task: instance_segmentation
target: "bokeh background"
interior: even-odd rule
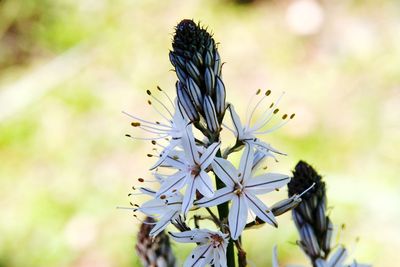
[[[400,261],[400,231],[398,225],[400,218],[400,16],[400,6],[397,0],[366,0],[332,1],[302,0],[263,1],[195,0],[191,1],[125,0],[0,0],[0,266],[140,266],[133,248],[138,224],[129,211],[116,210],[116,206],[128,206],[130,200],[127,195],[139,176],[150,177],[146,168],[153,161],[145,156],[152,149],[148,142],[136,142],[124,137],[124,133],[137,133],[129,127],[130,120],[120,112],[124,110],[143,116],[153,116],[146,102],[145,90],[160,86],[173,95],[175,78],[168,56],[174,26],[183,18],[192,18],[209,26],[218,42],[220,54],[225,62],[223,73],[229,101],[236,104],[239,113],[244,114],[247,100],[257,88],[272,89],[275,96],[286,91],[281,109],[296,113],[296,118],[289,124],[265,138],[290,156],[280,158],[279,164],[270,161],[270,168],[289,173],[300,158],[308,161],[323,174],[328,186],[330,213],[339,231],[338,242],[345,242],[358,261],[371,263],[377,266],[393,266]],[[273,245],[278,244],[280,264],[308,263],[294,244],[297,234],[288,214],[279,218],[280,226],[275,232],[270,226],[247,232],[244,238],[251,266],[270,266]],[[174,246],[181,261],[193,246]],[[264,199],[269,203],[285,196],[285,192]]]

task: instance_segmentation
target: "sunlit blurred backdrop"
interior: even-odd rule
[[[176,77],[168,58],[174,26],[183,18],[192,18],[209,26],[218,42],[221,56],[225,63],[223,73],[229,101],[236,104],[239,113],[244,114],[248,98],[259,88],[272,90],[275,96],[285,91],[281,109],[296,113],[296,118],[287,126],[267,136],[267,140],[289,154],[277,163],[270,161],[268,168],[290,173],[298,159],[308,160],[324,177],[328,187],[330,213],[339,231],[336,241],[345,243],[359,262],[368,262],[378,266],[395,266],[400,260],[400,232],[398,225],[400,218],[400,16],[400,6],[397,0],[332,1],[302,0],[263,1],[203,0],[184,1],[94,0],[71,1],[67,0],[1,0],[0,8],[0,266],[140,266],[134,248],[138,222],[129,211],[116,210],[116,206],[129,206],[128,194],[139,177],[150,177],[147,167],[154,161],[145,156],[151,149],[150,143],[134,141],[124,137],[125,133],[141,134],[130,128],[130,120],[121,113],[121,109],[142,116],[154,116],[146,104],[146,89],[153,89],[158,85],[173,96]],[[273,245],[278,244],[280,264],[308,263],[294,243],[298,236],[288,213],[279,218],[279,230],[266,226],[258,230],[250,230],[244,236],[250,266],[270,266]],[[191,246],[186,246],[183,251],[173,246],[182,261]],[[266,198],[268,204],[276,199]]]

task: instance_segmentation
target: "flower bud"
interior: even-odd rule
[[[212,69],[209,67],[208,67],[205,69],[205,73],[204,77],[205,81],[205,85],[207,93],[209,96],[213,96],[214,95],[215,77],[215,76]]]
[[[311,254],[312,257],[316,257],[318,256],[320,252],[320,248],[315,235],[314,231],[310,225],[306,223],[307,224],[304,224],[300,230],[300,233],[302,241],[306,247],[307,251]]]
[[[315,216],[315,225],[319,232],[324,232],[326,231],[327,223],[325,212],[325,206],[322,202],[317,206]]]
[[[274,204],[271,208],[271,210],[275,216],[278,216],[298,206],[302,199],[297,196],[292,196],[291,198],[285,199],[278,202]]]
[[[215,92],[215,105],[217,114],[221,122],[225,112],[226,106],[226,94],[225,87],[221,79],[217,75],[216,79]]]
[[[220,56],[217,50],[215,51],[214,68],[214,73],[218,76],[220,77],[221,75],[221,64],[222,66]]]
[[[329,252],[331,248],[331,240],[333,235],[334,229],[333,223],[331,221],[328,217],[326,217],[327,221],[327,228],[326,233],[323,240],[322,245],[322,247],[326,254],[329,253]]]
[[[199,120],[199,114],[198,114],[194,105],[189,95],[185,89],[183,84],[182,83],[178,81],[176,85],[178,100],[190,121],[194,122]]]
[[[213,132],[217,132],[219,129],[219,125],[214,105],[210,96],[206,96],[204,99],[203,104],[203,108],[205,115],[206,120],[208,128]]]
[[[213,65],[213,57],[211,52],[209,51],[207,51],[205,57],[205,62],[204,60],[205,66],[209,66],[208,67]]]
[[[194,61],[190,61],[186,62],[186,70],[189,75],[198,83],[201,83],[200,72],[199,70],[193,62]]]
[[[203,97],[199,87],[193,79],[189,77],[186,81],[186,85],[189,93],[192,99],[195,104],[197,109],[202,109]]]

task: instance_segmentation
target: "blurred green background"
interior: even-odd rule
[[[400,179],[400,6],[398,0],[332,1],[300,0],[266,1],[215,1],[63,0],[0,0],[0,266],[140,266],[133,250],[138,223],[129,212],[116,210],[116,206],[129,204],[127,195],[139,176],[149,176],[147,168],[153,161],[144,155],[152,148],[148,142],[133,142],[123,136],[130,131],[129,120],[119,112],[124,110],[143,116],[152,116],[147,106],[145,90],[160,86],[173,95],[175,78],[168,56],[174,26],[183,18],[193,18],[209,26],[218,42],[221,56],[225,63],[223,73],[229,101],[236,104],[239,113],[244,114],[247,99],[258,88],[272,88],[274,95],[286,91],[282,106],[285,111],[297,113],[294,121],[265,139],[290,155],[270,167],[288,174],[300,158],[314,165],[326,178],[331,216],[338,227],[345,223],[345,229],[340,231],[339,241],[345,242],[358,261],[372,263],[376,266],[393,266],[400,261],[400,229]],[[244,235],[250,266],[269,266],[273,244],[278,244],[280,263],[284,264],[308,262],[294,244],[297,234],[288,214],[279,218],[280,228],[275,231],[270,227],[249,231]],[[173,246],[182,261],[191,246],[186,246],[184,252]],[[269,204],[286,194],[282,191],[280,197],[265,199]]]

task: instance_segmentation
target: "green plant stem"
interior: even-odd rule
[[[230,267],[235,267],[235,261],[234,244],[232,239],[230,239],[227,249],[227,266]],[[228,203],[230,202],[226,202],[217,206],[220,221],[222,222],[227,221],[228,216],[229,212],[229,208]],[[225,187],[225,184],[221,181],[217,175],[215,175],[217,188],[218,189]],[[220,149],[217,153],[217,157],[221,157],[221,152]]]

